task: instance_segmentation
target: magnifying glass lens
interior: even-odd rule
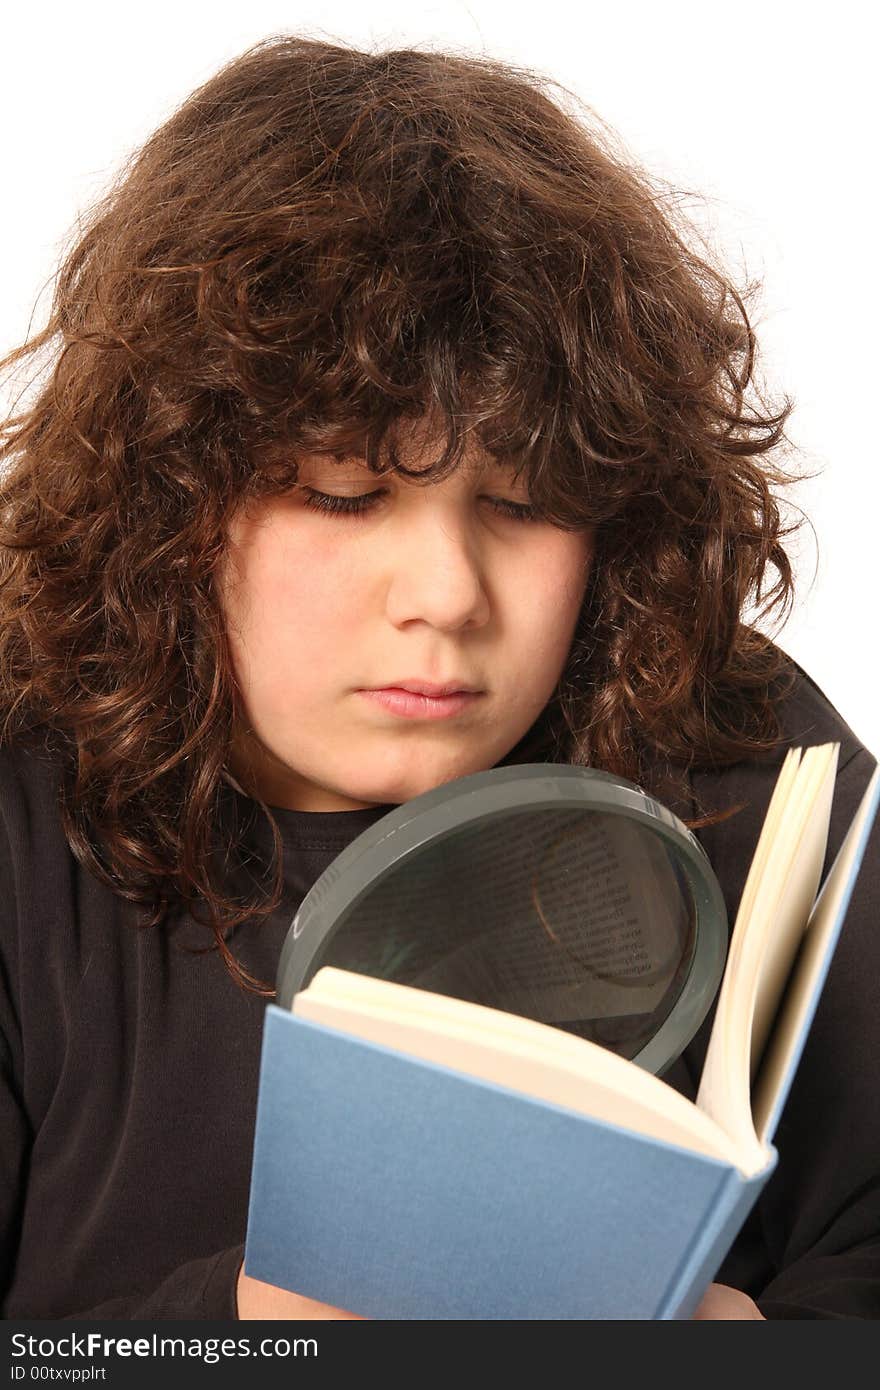
[[[604,811],[542,807],[493,816],[416,847],[360,898],[312,960],[308,975],[328,964],[453,996],[530,1018],[588,1038],[628,1058],[635,1058],[671,1013],[687,981],[695,955],[697,911],[689,883],[668,840],[642,822]]]

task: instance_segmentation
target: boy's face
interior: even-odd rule
[[[237,733],[230,765],[234,775],[249,773],[267,804],[303,811],[340,811],[405,801],[450,780],[492,767],[513,748],[548,703],[564,666],[587,583],[593,545],[592,530],[566,532],[543,521],[518,520],[497,510],[492,500],[527,504],[526,483],[474,447],[449,478],[423,486],[391,473],[377,478],[357,458],[340,463],[331,456],[303,457],[297,488],[238,513],[231,526],[220,590],[234,663],[250,728]],[[435,684],[458,682],[478,689],[457,712],[442,716],[443,703],[416,702],[421,713],[407,718],[365,691],[417,680]],[[360,516],[325,512],[308,507],[308,489],[344,498],[380,493]],[[436,453],[414,433],[400,458],[410,468],[425,466]]]

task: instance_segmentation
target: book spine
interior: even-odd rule
[[[762,1189],[776,1165],[777,1153],[772,1147],[768,1149],[768,1162],[763,1171],[746,1180],[737,1172],[731,1172],[710,1220],[699,1230],[676,1275],[669,1285],[655,1317],[659,1320],[684,1320],[692,1317],[750,1212]]]

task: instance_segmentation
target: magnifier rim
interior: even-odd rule
[[[364,897],[405,859],[432,844],[491,818],[539,810],[591,810],[624,815],[660,835],[674,851],[690,888],[695,908],[695,946],[687,976],[666,1019],[632,1060],[642,1068],[661,1075],[683,1051],[708,1013],[721,980],[728,943],[728,917],[720,886],[702,846],[676,815],[634,783],[598,769],[565,764],[534,763],[491,769],[447,782],[396,807],[364,831],[331,862],[303,899],[285,938],[276,977],[276,1005],[290,1010],[295,994],[305,986],[320,965],[314,966]]]

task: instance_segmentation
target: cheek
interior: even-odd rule
[[[588,584],[592,547],[584,538],[557,533],[541,551],[540,560],[532,567],[529,591],[523,595],[524,609],[528,613],[527,628],[523,633],[522,650],[528,651],[528,663],[521,673],[523,690],[528,689],[541,704],[546,700],[561,675],[569,652]]]
[[[530,606],[532,622],[544,628],[546,635],[545,645],[551,646],[569,640],[586,593],[593,550],[593,536],[556,532],[547,538],[544,544],[536,549],[529,572]]]
[[[300,684],[320,669],[326,654],[345,649],[347,634],[356,627],[357,585],[344,551],[306,543],[300,536],[294,544],[281,528],[269,525],[245,535],[229,557],[222,587],[223,605],[236,662],[249,685],[271,686],[282,683],[288,686],[292,669]]]

